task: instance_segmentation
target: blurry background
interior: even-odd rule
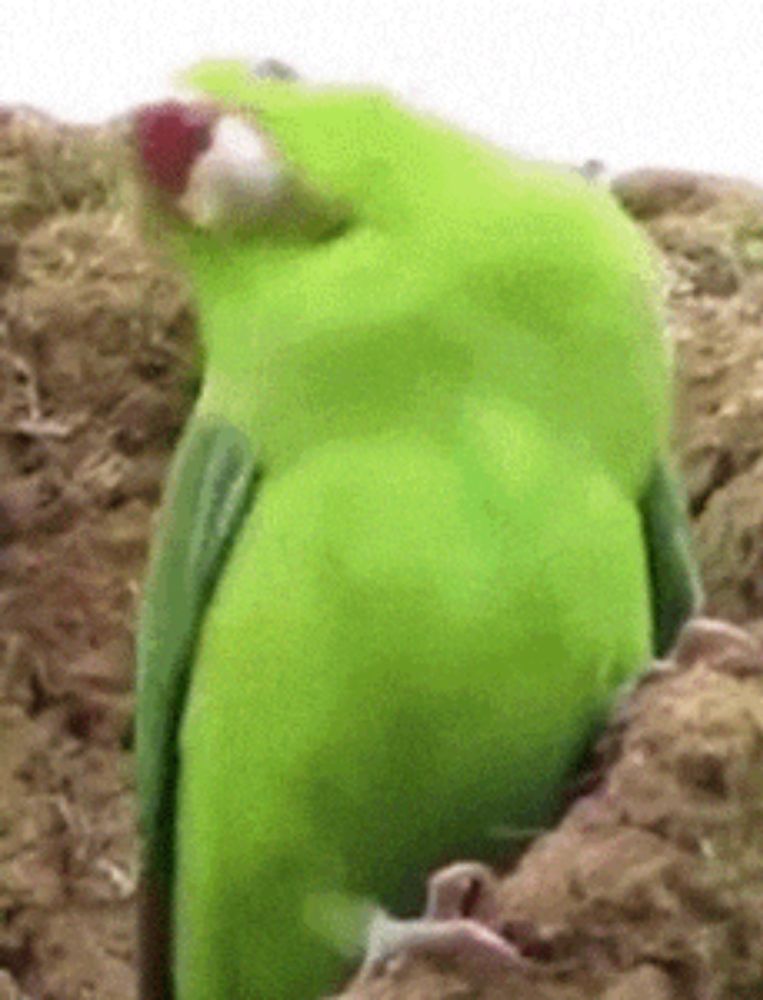
[[[241,55],[255,59],[277,56],[311,79],[378,82],[502,144],[533,155],[576,163],[597,157],[615,172],[635,165],[676,166],[742,175],[763,181],[763,139],[759,128],[763,74],[763,11],[746,0],[680,2],[676,0],[394,0],[127,0],[3,0],[0,16],[0,102],[34,104],[68,121],[98,121],[143,100],[167,94],[172,71],[205,55]]]

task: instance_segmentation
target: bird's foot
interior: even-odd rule
[[[487,975],[500,975],[523,964],[519,952],[500,935],[494,875],[484,866],[474,863],[457,863],[437,872],[429,880],[425,913],[420,919],[398,920],[382,912],[375,916],[370,928],[366,956],[361,972],[362,977],[374,976],[393,965],[399,965],[409,957],[424,956],[449,959],[465,963]]]
[[[745,630],[731,623],[710,618],[698,617],[687,623],[680,634],[671,658],[677,668],[691,668],[701,661],[707,661],[714,669],[730,673],[760,673],[763,666],[761,659],[762,648],[758,640]]]

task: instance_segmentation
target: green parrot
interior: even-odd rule
[[[241,62],[209,62],[184,75],[197,98],[149,105],[131,115],[130,132],[146,230],[188,274],[198,305],[204,356],[203,385],[171,470],[145,591],[138,645],[137,753],[143,859],[143,1000],[309,1000],[338,988],[355,944],[370,935],[370,965],[410,951],[473,955],[507,969],[517,955],[496,927],[475,917],[480,868],[458,865],[434,880],[425,916],[415,919],[423,875],[459,858],[500,859],[497,828],[540,826],[552,817],[563,786],[622,685],[668,648],[698,599],[684,513],[669,465],[670,364],[650,250],[612,198],[573,173],[524,162],[373,90],[315,86],[291,79],[259,79]]]

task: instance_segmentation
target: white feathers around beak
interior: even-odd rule
[[[199,156],[192,169],[187,187],[177,204],[181,212],[194,224],[203,228],[233,227],[248,226],[268,217],[277,209],[288,185],[284,163],[277,153],[252,126],[234,116],[224,115],[214,124],[211,146]]]

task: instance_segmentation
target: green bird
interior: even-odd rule
[[[171,470],[145,592],[138,646],[137,750],[143,859],[143,1000],[309,1000],[337,988],[356,940],[371,933],[371,965],[408,950],[474,956],[509,967],[515,953],[494,927],[473,916],[474,868],[460,866],[433,884],[426,916],[409,920],[420,905],[418,886],[426,873],[463,857],[500,858],[496,828],[542,826],[552,816],[563,786],[622,685],[668,648],[698,599],[683,511],[669,466],[670,366],[650,249],[612,198],[575,174],[522,161],[372,90],[312,86],[290,79],[258,79],[243,63],[204,63],[185,75],[198,99],[141,107],[129,126],[147,230],[189,276],[198,306],[204,357],[203,385]]]

